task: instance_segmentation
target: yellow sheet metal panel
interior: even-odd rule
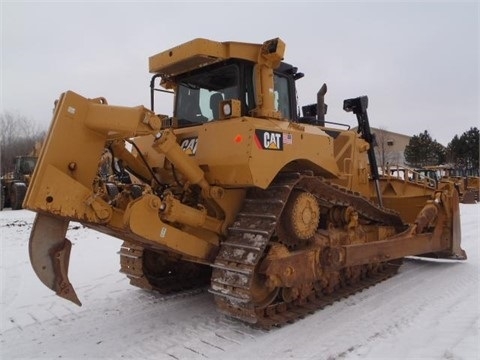
[[[152,73],[160,73],[169,76],[173,76],[180,72],[185,72],[186,69],[192,69],[210,64],[225,59],[226,55],[225,49],[222,43],[200,38],[198,38],[168,50],[159,53],[150,57],[149,60],[149,71]]]
[[[283,58],[283,54],[285,50],[285,45],[283,41],[279,39],[275,39],[267,41],[263,44],[256,44],[230,41],[226,42],[221,42],[209,40],[201,38],[197,38],[173,48],[159,53],[149,57],[149,69],[150,73],[158,73],[168,77],[196,69],[213,63],[232,58],[242,59],[260,63],[272,62],[274,68],[279,65],[279,60]]]

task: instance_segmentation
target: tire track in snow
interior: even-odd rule
[[[461,264],[433,263],[427,261],[409,260],[403,265],[407,268],[403,275],[396,278],[396,282],[380,294],[373,296],[372,300],[386,296],[393,301],[390,305],[377,300],[378,310],[370,312],[370,316],[359,319],[359,323],[362,328],[375,329],[366,339],[357,339],[357,343],[347,349],[332,356],[347,357],[348,353],[353,356],[364,355],[370,356],[369,350],[378,344],[379,338],[385,339],[387,343],[392,339],[408,332],[411,327],[418,326],[421,321],[430,322],[430,326],[425,324],[425,328],[438,326],[435,315],[429,316],[432,312],[437,312],[440,307],[443,313],[449,314],[469,305],[477,304],[478,296],[475,300],[474,292],[469,298],[464,295],[475,285],[477,280],[468,267],[466,263]],[[388,314],[388,318],[383,321],[374,321],[377,315]],[[362,301],[363,305],[369,301]],[[446,282],[450,286],[445,286]]]

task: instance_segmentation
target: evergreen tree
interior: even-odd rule
[[[462,136],[455,135],[451,142],[447,145],[448,161],[452,163],[455,168],[465,170],[471,170],[468,172],[478,173],[479,166],[480,138],[479,128],[473,127],[461,135]]]
[[[451,141],[447,146],[447,162],[455,167],[457,166],[457,154],[459,154],[461,145],[460,144],[460,139],[458,135],[455,135]]]
[[[421,167],[439,165],[446,160],[446,148],[435,140],[433,140],[426,129],[424,132],[413,136],[406,147],[404,153],[406,163],[410,166],[421,168]]]

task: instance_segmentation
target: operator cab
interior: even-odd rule
[[[211,121],[222,119],[220,105],[222,101],[233,99],[240,101],[240,116],[251,116],[256,107],[255,94],[255,80],[254,63],[239,59],[230,59],[175,76],[176,86],[172,127],[186,127],[199,125]],[[297,68],[282,62],[278,68],[274,70],[274,103],[275,111],[280,111],[282,120],[297,121],[295,80],[304,76],[297,72]]]
[[[247,92],[240,90],[244,87],[240,80],[245,66],[238,62],[228,61],[223,63],[217,64],[188,73],[180,75],[177,79],[177,87],[174,110],[174,117],[177,121],[179,127],[198,125],[210,121],[219,119],[219,109],[221,101],[231,99],[238,99],[247,105],[246,99],[248,96]]]
[[[16,171],[18,177],[21,176],[31,174],[33,173],[37,161],[37,157],[29,156],[20,156],[15,158],[15,173]]]

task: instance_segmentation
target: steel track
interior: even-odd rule
[[[269,328],[291,322],[345,297],[371,286],[392,276],[398,270],[398,264],[382,264],[383,271],[372,272],[366,264],[362,272],[366,276],[347,286],[347,278],[340,279],[341,286],[333,293],[326,296],[322,290],[313,291],[307,299],[286,303],[278,297],[268,306],[263,306],[256,297],[260,275],[256,273],[256,267],[261,261],[271,240],[283,209],[293,188],[308,191],[315,195],[322,206],[353,206],[363,219],[376,224],[390,225],[402,228],[403,224],[400,217],[392,211],[381,208],[361,195],[330,184],[324,180],[316,177],[297,173],[279,175],[269,188],[265,190],[253,189],[249,190],[242,209],[229,230],[229,236],[221,245],[219,253],[214,263],[210,291],[214,296],[218,307],[223,313],[262,328]],[[266,293],[266,301],[269,301]]]
[[[161,270],[161,274],[154,274],[146,268],[144,256],[147,250],[141,246],[127,242],[123,242],[120,252],[120,263],[121,267],[120,272],[124,273],[129,279],[131,285],[148,290],[155,290],[162,294],[170,294],[190,290],[203,288],[208,285],[211,275],[210,271],[190,262],[180,260],[176,261],[169,261],[156,270]]]
[[[398,264],[385,264],[380,267],[383,271],[367,271],[367,265],[363,273],[368,275],[348,286],[346,279],[342,279],[341,284],[336,291],[327,295],[321,290],[313,291],[306,299],[287,303],[277,298],[266,306],[258,306],[258,299],[254,299],[259,276],[255,270],[266,252],[288,198],[295,188],[312,193],[317,199],[322,207],[345,206],[353,206],[363,219],[376,224],[391,225],[401,228],[403,224],[400,217],[395,213],[387,209],[380,208],[374,203],[357,193],[349,191],[310,174],[290,173],[281,173],[267,190],[249,189],[243,206],[229,230],[227,239],[222,243],[213,267],[209,292],[213,294],[220,311],[228,315],[252,324],[256,327],[266,329],[292,322],[346,297],[378,283],[394,275],[398,269]],[[177,271],[184,266],[189,266],[187,262],[181,261],[175,263],[170,272],[168,267],[162,270],[162,277],[150,275],[145,267],[145,248],[125,241],[120,251],[121,272],[126,274],[132,285],[149,290],[155,290],[163,294],[169,294],[204,287],[210,278],[205,273],[188,276]]]

